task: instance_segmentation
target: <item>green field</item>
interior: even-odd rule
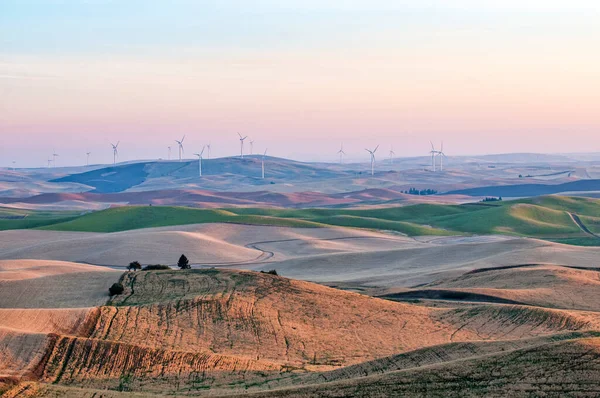
[[[532,237],[579,245],[600,245],[600,240],[582,231],[572,220],[569,213],[576,214],[592,233],[600,232],[600,200],[568,197],[549,196],[515,201],[453,205],[418,204],[410,206],[375,209],[280,209],[258,208],[202,209],[179,207],[145,206],[124,206],[83,214],[59,212],[42,212],[0,209],[0,229],[36,228],[66,231],[113,232],[144,228],[202,223],[231,223],[293,227],[312,227],[337,226],[392,231],[412,236],[425,235],[503,234]]]
[[[68,221],[73,220],[81,216],[82,212],[67,212],[45,211],[35,211],[7,208],[0,208],[0,230],[21,229],[27,229],[36,228]]]

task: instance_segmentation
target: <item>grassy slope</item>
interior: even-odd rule
[[[134,229],[200,223],[226,222],[235,223],[297,227],[318,227],[327,225],[396,231],[411,236],[426,235],[479,234],[507,234],[519,236],[527,236],[581,245],[600,245],[600,240],[587,235],[574,224],[568,213],[578,214],[592,232],[600,232],[600,200],[553,196],[490,204],[443,205],[423,204],[411,206],[377,209],[267,209],[263,208],[197,209],[180,207],[132,206],[113,208],[76,217],[72,213],[30,212],[25,219],[0,219],[0,229],[37,228],[70,231],[113,232]]]
[[[128,206],[108,209],[88,214],[73,220],[52,225],[42,228],[47,229],[66,231],[113,232],[135,229],[203,223],[231,222],[249,224],[286,226],[291,227],[320,227],[318,223],[296,219],[283,219],[263,216],[247,215],[239,216],[226,210],[196,209],[181,207],[134,206]]]
[[[58,223],[72,220],[78,217],[82,213],[78,212],[65,212],[43,211],[35,211],[7,208],[0,208],[0,230],[19,229],[26,229],[35,228]]]

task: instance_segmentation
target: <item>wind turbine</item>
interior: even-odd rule
[[[379,145],[376,146],[374,150],[365,149],[366,151],[370,153],[370,158],[371,156],[370,162],[371,160],[371,174],[373,177],[374,173],[375,155],[375,153],[377,150],[379,146]]]
[[[174,141],[178,144],[179,154],[179,160],[181,163],[182,158],[182,154],[184,151],[183,144],[184,138],[185,140],[185,135],[184,135],[181,140],[176,140]]]
[[[266,148],[264,153],[262,157],[262,179],[266,178],[265,177],[265,159],[267,152],[268,148]]]
[[[389,155],[390,165],[393,164],[393,158],[395,155],[395,151],[394,153],[393,148],[392,146],[389,152]]]
[[[168,160],[171,160],[171,148],[172,150],[171,146],[168,146]]]
[[[113,165],[116,165],[116,159],[118,156],[118,147],[120,143],[120,141],[118,141],[116,145],[111,143],[111,145],[113,149]]]
[[[47,163],[47,167],[49,168],[52,163],[53,160],[50,158],[48,158]]]
[[[53,155],[52,153],[53,161],[53,166],[56,167],[56,157],[60,156],[54,151],[56,150],[53,150]]]
[[[86,166],[89,166],[89,157],[91,153],[92,152],[86,152]]]
[[[207,151],[207,158],[210,159],[211,144],[210,141],[208,145],[206,145]]]
[[[343,157],[345,154],[344,150],[343,149],[343,144],[342,142],[340,150],[336,153],[338,153],[340,157],[340,164],[344,163],[343,162]]]
[[[435,156],[436,156],[438,152],[435,149],[434,144],[430,141],[431,146],[431,150],[430,152],[432,159],[432,168],[435,173],[436,169]]]
[[[440,158],[440,171],[443,171],[443,158],[446,157],[445,153],[443,151],[443,140],[441,143],[441,148],[439,152],[438,151],[438,155]]]
[[[250,155],[253,155],[253,145],[254,141],[252,140],[250,140]]]
[[[202,156],[206,148],[206,146],[205,145],[200,153],[193,154],[196,156],[198,156],[199,164],[199,175],[201,178],[202,174]]]
[[[243,156],[244,140],[249,137],[247,136],[242,137],[242,135],[238,132],[240,143],[241,153],[241,157],[243,160]]]

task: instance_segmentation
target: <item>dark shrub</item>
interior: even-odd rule
[[[142,265],[137,261],[134,261],[129,264],[127,268],[130,272],[132,270],[134,271],[142,269]]]
[[[152,265],[148,265],[143,268],[142,267],[142,271],[159,270],[169,270],[171,269],[169,266],[160,264],[156,264]]]
[[[180,269],[189,269],[191,268],[188,258],[183,254],[182,254],[179,259],[177,265]]]
[[[118,295],[123,293],[124,289],[124,286],[120,283],[115,283],[109,288],[109,292],[110,296]]]
[[[278,276],[278,275],[277,271],[273,269],[274,270],[265,271],[261,270],[260,272],[262,273]]]

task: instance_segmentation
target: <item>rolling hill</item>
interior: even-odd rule
[[[128,191],[149,191],[181,188],[186,184],[194,181],[198,183],[198,162],[187,160],[182,162],[174,161],[155,161],[116,165],[61,177],[50,181],[58,183],[76,183],[91,187],[91,191],[95,193],[112,193]],[[269,185],[272,180],[301,182],[316,179],[331,179],[355,175],[353,171],[337,171],[325,165],[314,163],[306,163],[272,157],[267,157],[268,169],[268,180],[261,179],[261,156],[254,155],[242,158],[234,157],[203,160],[203,175],[202,184],[215,189],[221,186],[231,186],[244,184],[252,186]]]
[[[112,232],[143,228],[202,223],[230,223],[295,227],[311,227],[336,226],[393,231],[410,236],[475,234],[479,235],[500,234],[531,237],[581,245],[600,245],[600,238],[596,235],[600,230],[600,200],[587,198],[550,196],[512,201],[455,205],[423,204],[408,206],[367,209],[292,209],[258,208],[197,209],[179,207],[157,206],[122,206],[76,216],[71,213],[4,210],[5,214],[22,214],[22,217],[11,217],[0,220],[0,229],[39,228],[65,231]]]
[[[5,308],[0,319],[0,351],[11,354],[0,361],[0,374],[5,396],[91,396],[95,394],[110,397],[145,395],[212,396],[247,393],[257,396],[371,396],[392,391],[415,395],[465,391],[478,395],[517,393],[545,386],[568,394],[576,388],[595,388],[595,378],[586,385],[571,380],[590,376],[600,355],[596,351],[600,318],[596,312],[569,311],[526,306],[485,304],[452,308],[436,308],[379,299],[258,272],[207,269],[183,271],[141,271],[120,276],[126,291],[92,307],[74,308],[50,292],[48,284],[31,291],[32,304],[45,297],[46,309]],[[17,281],[33,281],[54,274],[67,278],[93,266],[49,263],[44,275],[34,274],[44,263],[32,263],[3,266],[12,273],[2,281],[10,288]],[[82,282],[67,289],[78,296],[88,291],[90,286]],[[510,382],[518,372],[525,372],[529,377],[520,384]],[[20,268],[29,270],[19,278],[15,274]]]

